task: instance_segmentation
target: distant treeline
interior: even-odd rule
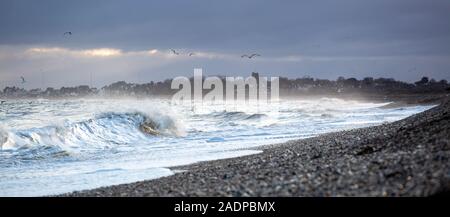
[[[377,78],[367,77],[361,80],[354,78],[348,78],[340,77],[336,80],[320,79],[316,79],[309,77],[291,79],[284,77],[280,77],[279,83],[280,91],[280,96],[292,96],[309,94],[320,95],[340,95],[357,93],[360,94],[383,95],[390,94],[423,94],[444,93],[450,91],[450,86],[446,80],[439,81],[425,77],[418,81],[413,83],[409,83],[395,80],[391,78]],[[163,81],[146,83],[142,84],[129,83],[122,81],[116,82],[98,89],[84,85],[73,87],[63,87],[59,89],[53,88],[24,90],[26,89],[15,87],[6,87],[0,91],[0,97],[5,98],[49,98],[103,96],[107,97],[112,96],[136,96],[140,97],[151,96],[169,96],[179,91],[171,89],[172,78]],[[252,76],[259,80],[259,73],[252,73]],[[226,77],[220,77],[224,81]]]

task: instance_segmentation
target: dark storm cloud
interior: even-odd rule
[[[63,1],[59,0],[1,0],[0,5],[0,49],[0,64],[0,78],[14,78],[18,72],[34,76],[35,67],[48,68],[43,60],[35,59],[26,63],[20,58],[4,60],[17,47],[24,49],[31,47],[55,47],[71,49],[72,54],[84,49],[105,48],[119,49],[125,52],[142,51],[150,49],[165,51],[171,48],[234,55],[250,52],[258,52],[273,60],[247,63],[238,60],[200,59],[193,61],[174,61],[161,66],[128,56],[120,61],[114,60],[113,64],[120,64],[123,70],[129,70],[121,77],[112,77],[105,62],[71,59],[74,66],[83,66],[83,71],[98,70],[97,74],[113,80],[120,79],[138,81],[161,79],[182,73],[192,74],[192,66],[203,67],[214,74],[233,72],[247,73],[253,70],[293,77],[307,76],[333,78],[340,75],[360,77],[367,76],[383,76],[412,81],[424,75],[450,79],[450,1],[446,0],[346,0],[341,1],[333,0],[274,1],[244,0],[202,1],[94,0]],[[277,62],[276,58],[291,58],[306,57],[303,61]],[[64,64],[59,71],[64,68],[65,74],[74,74],[82,68],[70,68]],[[63,72],[54,70],[53,74],[66,78]],[[62,36],[67,30],[74,33],[69,37]],[[411,73],[411,68],[418,68]],[[118,70],[115,75],[122,75]],[[136,65],[130,67],[130,62]]]
[[[349,55],[448,55],[450,51],[450,12],[450,1],[401,0],[365,1],[358,0],[344,1],[170,1],[90,1],[73,1],[47,0],[33,1],[7,0],[0,3],[1,44],[45,44],[75,47],[115,46],[124,49],[138,49],[144,47],[152,47],[167,48],[174,47],[216,50],[229,50],[238,51],[252,49],[273,52],[277,54],[285,52],[289,53],[308,52],[312,54]],[[74,31],[74,37],[69,41],[63,39],[61,34],[66,31]]]

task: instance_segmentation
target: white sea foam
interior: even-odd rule
[[[224,111],[224,107],[217,105],[205,105],[200,112],[187,106],[172,107],[167,100],[41,100],[30,103],[22,100],[12,101],[0,107],[0,196],[27,196],[53,194],[160,177],[173,173],[167,167],[223,158],[234,157],[259,152],[242,149],[299,138],[310,137],[321,133],[374,125],[397,120],[430,108],[429,106],[418,106],[399,109],[387,109],[379,108],[386,104],[350,101],[328,98],[313,100],[282,101],[278,104],[261,107],[245,107],[235,111]],[[151,120],[159,134],[155,135],[147,134],[140,130],[140,124]]]

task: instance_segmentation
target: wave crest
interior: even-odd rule
[[[119,113],[102,113],[90,119],[73,123],[67,123],[60,125],[53,125],[40,128],[35,128],[19,131],[0,129],[0,144],[1,150],[27,149],[44,148],[53,148],[58,151],[65,151],[72,153],[109,148],[113,148],[118,145],[131,145],[146,142],[151,142],[153,135],[166,136],[184,136],[184,131],[179,121],[171,116],[158,113],[145,114],[141,112]],[[143,125],[151,128],[156,134],[150,134],[141,130]]]

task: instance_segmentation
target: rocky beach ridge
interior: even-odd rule
[[[263,153],[235,158],[204,162],[173,168],[177,173],[171,176],[156,179],[69,193],[60,196],[426,196],[448,194],[450,187],[450,103],[448,97],[440,100],[441,104],[431,109],[396,122],[381,125],[326,134],[311,138],[290,141],[285,143],[260,147]]]

